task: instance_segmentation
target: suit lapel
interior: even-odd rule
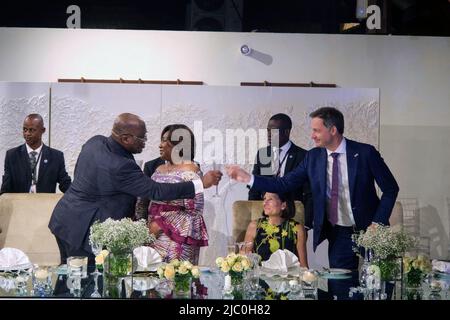
[[[292,171],[293,166],[295,161],[295,147],[293,143],[292,144],[287,153],[286,163],[284,173]]]
[[[320,184],[320,190],[322,190],[322,196],[324,201],[326,201],[327,180],[327,152],[325,148],[322,148],[321,151],[320,156],[318,159],[318,163],[319,173],[320,175],[318,180]]]
[[[349,184],[350,196],[351,200],[353,197],[354,191],[357,172],[358,163],[359,155],[358,151],[353,141],[347,139],[346,142],[347,163],[348,173]]]
[[[31,170],[29,158],[26,146],[27,145],[23,144],[20,150],[20,157],[21,165],[24,170],[27,184],[28,184],[28,189],[31,185]]]
[[[49,164],[49,157],[50,153],[49,152],[49,148],[45,145],[43,145],[40,160],[38,176],[38,185],[41,180],[41,178],[45,175],[45,171],[46,171]]]

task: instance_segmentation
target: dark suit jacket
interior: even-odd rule
[[[63,193],[68,189],[71,183],[71,179],[67,173],[65,167],[64,154],[60,151],[43,145],[41,153],[36,190],[39,193],[55,193],[56,189],[56,184],[59,183],[59,188]],[[32,175],[29,158],[25,144],[7,151],[5,159],[4,172],[0,193],[29,193],[32,180]]]
[[[364,230],[373,222],[389,225],[389,220],[399,189],[395,179],[378,152],[373,146],[353,141],[347,139],[346,146],[348,173],[351,206],[357,230]],[[314,148],[308,152],[303,162],[293,171],[281,178],[273,179],[255,176],[253,185],[255,189],[281,193],[294,190],[309,178],[313,199],[314,223],[314,249],[325,239],[324,224],[327,214],[326,186],[327,182],[327,153],[325,148]],[[379,200],[375,188],[375,181],[383,193]]]
[[[294,200],[302,201],[305,208],[305,225],[308,229],[312,227],[313,214],[312,203],[312,197],[308,180],[303,185],[299,185],[295,190],[289,192],[289,196]],[[295,169],[303,160],[307,152],[307,151],[299,147],[293,143],[287,153],[284,175],[285,175]],[[261,159],[262,155],[266,156],[271,154],[271,149],[270,146],[258,150],[255,164],[252,173],[254,175],[273,176],[271,175],[266,175],[262,174],[262,168],[268,168],[270,172],[271,163],[262,163]],[[250,188],[248,196],[248,200],[263,200],[263,192],[267,190],[260,191],[254,188]]]
[[[67,243],[75,249],[82,248],[87,251],[91,251],[88,243],[90,227],[95,220],[105,221],[107,218],[120,219],[133,216],[136,197],[145,197],[157,200],[168,200],[188,198],[193,198],[195,194],[194,186],[192,182],[172,184],[163,184],[157,183],[145,176],[135,161],[133,155],[110,137],[95,136],[86,142],[81,151],[76,164],[74,180],[70,188],[55,207],[50,220],[49,227],[53,234]]]

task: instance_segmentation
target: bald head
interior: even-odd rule
[[[139,129],[143,127],[145,128],[145,124],[143,120],[138,116],[130,113],[122,113],[115,119],[113,127],[113,132],[120,135],[120,134],[124,134],[129,133],[134,130]]]
[[[139,116],[129,113],[122,113],[115,119],[112,130],[112,135],[113,139],[123,146],[127,150],[132,153],[140,153],[145,146],[146,136],[146,128],[145,123]]]
[[[24,121],[29,120],[35,123],[44,127],[44,122],[42,116],[38,114],[34,113],[35,114],[29,114],[24,120]]]

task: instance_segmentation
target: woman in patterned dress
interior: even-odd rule
[[[282,194],[272,193],[268,192],[264,194],[263,203],[264,210],[261,218],[251,221],[247,229],[244,242],[253,244],[253,251],[260,255],[263,261],[268,260],[270,255],[279,249],[286,249],[294,253],[299,259],[300,267],[308,267],[306,247],[306,232],[303,225],[294,220],[295,212],[295,205],[293,201]]]
[[[148,223],[150,231],[158,238],[151,246],[162,256],[164,261],[169,262],[176,259],[189,261],[194,264],[198,264],[199,253],[200,247],[208,245],[208,236],[203,216],[204,198],[203,193],[199,193],[192,199],[181,199],[170,201],[151,201],[148,210]],[[161,136],[161,142],[159,146],[161,158],[166,162],[159,166],[151,177],[154,181],[166,183],[176,183],[198,179],[202,174],[197,164],[193,161],[195,150],[195,142],[193,133],[187,126],[180,124],[174,124],[164,127]]]

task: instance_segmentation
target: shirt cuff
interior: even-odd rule
[[[205,192],[204,191],[203,183],[201,179],[194,179],[196,180],[192,180],[193,185],[194,183],[195,194],[201,193]]]
[[[251,177],[249,183],[247,185],[250,189],[253,185],[254,181],[254,175],[251,175]]]

